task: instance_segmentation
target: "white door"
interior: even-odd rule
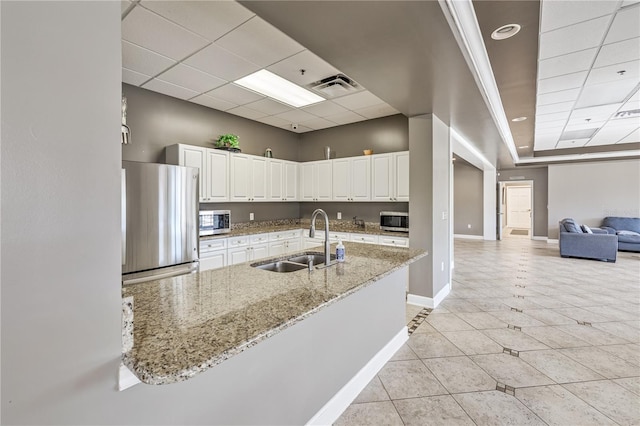
[[[206,186],[206,178],[204,175],[206,172],[205,148],[202,148],[180,145],[180,157],[179,165],[189,167],[195,167],[199,169],[199,193],[200,201],[208,201],[208,189]]]
[[[230,156],[231,181],[230,182],[230,197],[231,201],[250,201],[252,178],[251,173],[252,167],[251,160],[248,156],[239,154],[234,154]]]
[[[391,201],[394,196],[392,187],[393,181],[392,175],[393,167],[393,158],[392,154],[382,154],[378,155],[373,155],[371,161],[372,173],[372,201]]]
[[[303,164],[299,165],[300,177],[300,201],[314,201],[315,199],[314,187],[315,183],[315,169],[316,165],[311,163]]]
[[[258,157],[251,157],[251,201],[267,201],[267,165],[266,158]]]
[[[229,200],[228,177],[228,152],[217,150],[207,149],[207,166],[205,175],[202,179],[206,179],[205,186],[207,193],[206,195],[207,201],[215,201],[217,202]],[[200,197],[204,196],[202,193]]]
[[[352,158],[350,161],[351,175],[351,193],[350,195],[351,201],[367,201],[371,200],[371,162],[369,156]]]
[[[394,154],[395,163],[394,164],[395,171],[394,175],[395,179],[395,193],[394,195],[395,201],[409,201],[409,152],[404,152],[402,153]]]
[[[283,188],[283,167],[284,165],[282,160],[274,160],[272,159],[268,161],[269,185],[269,199],[273,201],[282,201],[284,197]]]
[[[284,183],[283,182],[284,198],[287,200],[293,201],[297,200],[298,195],[298,164],[294,162],[284,162],[284,171],[283,175]]]
[[[317,179],[314,186],[317,195],[316,197],[318,201],[331,201],[332,197],[332,160],[324,160],[326,161],[321,161],[316,164],[317,168]]]
[[[340,201],[350,201],[350,190],[351,176],[350,167],[351,161],[348,159],[338,159],[333,161],[332,167],[333,185],[333,200]]]
[[[507,227],[514,228],[531,229],[531,187],[517,187],[507,187]]]

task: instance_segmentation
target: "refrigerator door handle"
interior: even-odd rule
[[[122,168],[121,173],[121,235],[122,240],[121,243],[121,247],[122,265],[126,265],[126,223],[127,219],[126,210],[126,170]]]
[[[123,278],[122,285],[126,285],[133,284],[166,278],[192,273],[197,271],[200,263],[196,261],[191,264],[178,268],[172,268],[171,270],[155,274],[156,275],[148,275],[136,278],[124,279]]]

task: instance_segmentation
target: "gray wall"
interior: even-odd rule
[[[539,167],[498,170],[497,181],[516,182],[520,180],[533,180],[533,194],[534,200],[533,213],[534,217],[533,230],[533,236],[540,237],[548,237],[548,205],[550,209],[550,204],[548,196],[548,190],[551,186],[548,177],[548,171],[546,166]],[[550,234],[548,238],[552,238]]]
[[[300,217],[310,219],[311,215],[315,209],[320,208],[324,209],[331,220],[337,220],[337,212],[341,212],[343,221],[351,222],[354,216],[367,222],[372,222],[379,223],[379,213],[382,211],[393,211],[408,212],[408,202],[386,203],[342,203],[344,202],[319,203],[305,202],[300,204]]]
[[[331,158],[340,158],[363,155],[363,149],[372,149],[374,154],[409,150],[408,125],[408,120],[404,115],[397,115],[345,125],[302,134],[300,147],[298,156],[300,161],[324,160],[324,146],[330,146],[332,151]]]
[[[296,219],[300,218],[300,203],[296,202],[264,202],[244,203],[237,202],[233,203],[204,203],[200,204],[200,210],[216,209],[231,210],[231,223],[242,223],[250,221],[250,213],[254,213],[254,221],[261,221],[283,219]]]
[[[623,160],[621,161],[608,161],[572,164],[549,165],[549,216],[548,220],[549,238],[558,239],[558,221],[570,216],[579,223],[594,227],[600,226],[603,217],[610,216],[640,217],[640,160]]]
[[[454,191],[453,211],[454,219],[454,234],[466,235],[483,236],[483,171],[462,160],[459,159],[453,162],[454,176],[453,181]],[[471,228],[467,227],[471,224]]]
[[[164,163],[164,147],[178,143],[211,147],[220,134],[233,133],[239,135],[241,152],[254,155],[263,155],[266,148],[271,148],[275,157],[290,160],[297,161],[300,138],[298,134],[237,116],[126,84],[122,84],[122,90],[128,101],[127,123],[132,133],[132,144],[121,147],[123,160]]]

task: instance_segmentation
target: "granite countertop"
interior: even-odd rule
[[[201,240],[232,237],[275,232],[299,229],[303,229],[308,230],[310,226],[310,219],[301,219],[299,220],[289,220],[267,221],[243,223],[234,225],[230,233],[220,235],[208,236],[200,236]],[[353,225],[351,221],[346,221],[330,220],[330,232],[339,232],[358,233],[408,238],[410,234],[402,232],[381,231],[379,223],[370,222],[366,222],[364,228]],[[316,231],[324,231],[324,222],[320,220],[316,220]]]
[[[210,368],[289,327],[331,304],[399,269],[427,255],[423,250],[346,242],[346,262],[310,272],[306,269],[288,273],[278,273],[251,267],[250,262],[218,269],[127,286],[122,289],[122,297],[128,301],[133,300],[133,343],[122,356],[123,362],[143,382],[149,384],[168,384],[186,380]]]

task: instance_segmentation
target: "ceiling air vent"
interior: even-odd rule
[[[566,131],[561,135],[560,140],[588,139],[590,139],[600,128],[592,128],[590,129],[586,129]]]
[[[342,74],[338,74],[323,79],[319,81],[312,83],[309,88],[323,95],[328,98],[333,98],[360,91],[362,89],[360,85],[350,78]]]

